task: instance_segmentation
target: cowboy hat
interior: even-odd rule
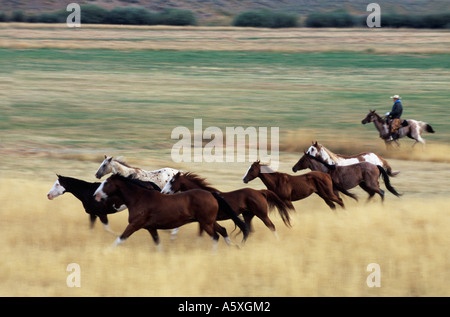
[[[394,96],[389,97],[392,99],[400,99],[402,98],[398,95],[394,95]]]

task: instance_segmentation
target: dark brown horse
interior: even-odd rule
[[[149,190],[133,180],[128,179],[116,174],[110,177],[101,184],[94,194],[96,200],[99,201],[113,195],[117,195],[124,201],[128,208],[129,212],[128,225],[119,238],[115,241],[114,245],[122,243],[132,234],[136,231],[143,228],[149,231],[156,245],[160,248],[160,242],[157,229],[169,229],[176,228],[188,223],[197,221],[202,229],[208,233],[213,239],[213,248],[215,248],[219,237],[218,232],[222,235],[229,244],[229,239],[225,229],[217,224],[216,220],[219,208],[228,212],[229,216],[242,231],[244,236],[244,242],[248,235],[248,230],[244,222],[238,218],[234,211],[230,208],[226,208],[228,204],[219,194],[197,189],[172,195],[166,195],[153,190]]]
[[[167,184],[163,189],[162,193],[172,194],[181,191],[186,191],[191,189],[198,188],[212,192],[220,193],[223,198],[230,204],[231,208],[239,214],[242,213],[247,227],[251,229],[251,221],[254,216],[260,218],[267,227],[277,236],[275,226],[268,216],[268,207],[272,208],[276,207],[280,215],[286,226],[290,226],[290,219],[287,206],[275,193],[269,190],[257,190],[249,188],[244,188],[228,192],[221,192],[210,185],[207,181],[196,174],[190,172],[184,173],[178,172]],[[220,210],[216,220],[224,220],[229,219],[229,215]]]
[[[305,153],[293,167],[293,172],[308,168],[314,171],[319,171],[329,173],[335,185],[335,187],[345,194],[355,199],[357,199],[355,195],[346,191],[359,185],[359,186],[369,194],[369,198],[370,200],[377,192],[384,201],[384,191],[380,188],[378,178],[382,175],[387,189],[396,196],[400,196],[400,194],[391,186],[388,174],[383,167],[366,162],[362,162],[351,165],[344,166],[334,165],[329,165],[314,156],[309,155]]]
[[[344,204],[341,198],[334,193],[332,180],[329,174],[317,171],[313,171],[303,175],[294,176],[285,173],[275,172],[271,171],[266,165],[261,165],[259,160],[252,164],[243,178],[244,183],[247,183],[257,177],[259,177],[269,190],[274,191],[288,206],[293,208],[291,201],[295,201],[303,199],[315,193],[321,197],[331,209],[335,209],[335,206],[333,202],[335,202],[344,208]]]

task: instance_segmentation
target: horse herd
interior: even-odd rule
[[[98,217],[107,231],[114,233],[109,227],[108,215],[127,209],[129,213],[128,224],[123,232],[115,241],[113,246],[122,243],[137,230],[146,229],[150,234],[159,250],[161,247],[157,229],[172,229],[172,236],[175,237],[180,226],[193,222],[199,222],[200,233],[204,231],[211,236],[215,250],[220,234],[228,244],[232,244],[225,229],[217,221],[231,219],[242,232],[244,243],[251,230],[251,221],[256,215],[277,238],[276,227],[268,216],[269,210],[276,208],[286,226],[290,227],[290,212],[295,210],[292,201],[301,200],[315,193],[334,211],[336,203],[344,209],[344,203],[338,194],[341,193],[357,200],[356,196],[347,190],[359,186],[369,194],[369,200],[377,193],[384,200],[384,192],[380,187],[378,179],[382,176],[387,189],[396,196],[401,196],[390,184],[390,177],[399,173],[393,171],[385,159],[373,153],[362,153],[352,156],[343,156],[332,152],[315,141],[292,168],[294,173],[305,168],[312,171],[299,175],[294,175],[274,171],[258,161],[252,163],[243,177],[243,182],[247,183],[259,177],[268,189],[257,190],[247,187],[228,192],[223,192],[211,186],[205,179],[192,172],[184,172],[170,168],[148,171],[130,166],[121,160],[106,156],[95,174],[96,178],[100,179],[107,174],[112,173],[105,181],[91,183],[78,179],[59,175],[46,197],[51,200],[67,192],[71,193],[82,202],[85,211],[89,214],[91,228]]]

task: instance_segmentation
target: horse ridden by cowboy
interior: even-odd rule
[[[389,131],[390,135],[388,141],[392,141],[398,139],[399,137],[398,130],[403,126],[403,122],[407,123],[406,122],[406,121],[399,118],[401,117],[403,110],[403,106],[401,101],[401,97],[399,95],[396,95],[389,97],[394,100],[394,103],[390,112],[387,112],[386,115],[389,120],[388,119],[389,125]]]

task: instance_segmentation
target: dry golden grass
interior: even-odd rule
[[[401,29],[392,30],[384,28],[380,29],[355,28],[347,29],[313,29],[307,28],[275,29],[227,27],[195,27],[88,25],[83,24],[81,28],[69,28],[64,24],[52,24],[50,29],[48,24],[2,23],[0,30],[0,47],[20,49],[44,48],[79,49],[149,50],[180,50],[261,51],[310,52],[345,51],[380,53],[448,53],[450,38],[447,30],[417,30]]]
[[[3,259],[0,263],[0,296],[449,296],[448,278],[450,274],[448,246],[450,242],[448,214],[450,179],[448,164],[397,161],[392,159],[391,165],[402,172],[391,183],[404,195],[399,199],[387,192],[385,202],[381,203],[378,197],[366,204],[366,194],[358,189],[354,190],[360,196],[360,203],[345,198],[347,213],[339,209],[334,215],[320,198],[313,196],[295,203],[297,213],[293,214],[293,228],[285,227],[276,212],[270,214],[281,236],[278,241],[258,219],[253,220],[255,231],[241,249],[226,246],[222,239],[216,254],[211,253],[211,241],[207,236],[197,238],[197,224],[192,224],[182,227],[177,240],[171,241],[167,232],[160,232],[164,251],[158,254],[148,233],[142,230],[131,236],[124,244],[110,252],[106,251],[116,237],[105,232],[99,222],[91,231],[88,226],[88,218],[79,201],[69,193],[50,201],[45,197],[55,179],[50,176],[38,178],[5,175],[0,180],[0,191],[2,244],[0,250]],[[241,181],[246,164],[242,164],[233,170],[222,165],[210,164],[189,165],[189,169],[199,173],[223,191],[246,186]],[[78,263],[81,268],[81,288],[69,288],[66,284],[67,273],[66,268],[69,263]],[[381,270],[381,288],[369,288],[366,283],[369,273],[366,269],[369,263],[379,263]],[[91,175],[100,162],[84,162],[77,165],[71,175]],[[127,211],[109,217],[113,230],[121,232],[127,224]],[[288,171],[298,157],[288,154],[282,157],[281,170]],[[254,188],[264,188],[258,179],[247,185]],[[230,233],[235,227],[227,221],[223,223]],[[242,237],[233,233],[233,239],[237,244]],[[143,160],[140,166],[144,167],[152,162]],[[185,164],[176,167],[188,169]]]

